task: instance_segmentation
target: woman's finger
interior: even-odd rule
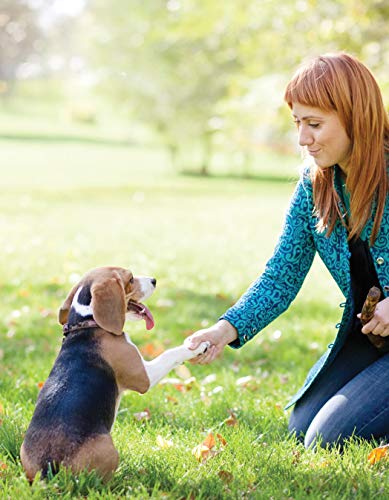
[[[377,327],[379,322],[374,318],[364,325],[361,331],[361,332],[365,334],[373,332],[376,327]]]

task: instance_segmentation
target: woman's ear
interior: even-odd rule
[[[69,313],[74,296],[76,292],[80,286],[80,283],[79,283],[75,285],[74,286],[69,293],[60,309],[59,308],[58,319],[59,323],[63,325],[67,322]]]
[[[92,299],[91,303],[94,319],[101,328],[111,333],[118,335],[122,335],[125,320],[126,306],[124,287],[122,280],[118,274],[114,273],[118,276],[101,279],[93,282],[91,288]]]

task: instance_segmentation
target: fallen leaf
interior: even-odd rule
[[[159,355],[163,352],[164,352],[164,348],[161,346],[157,346],[152,343],[148,343],[140,347],[140,350],[143,355],[153,358],[153,357],[157,357]]]
[[[181,382],[181,380],[177,378],[164,378],[158,383],[161,385],[173,385],[180,384]]]
[[[254,377],[250,375],[248,376],[239,378],[236,382],[236,385],[239,387],[247,387],[248,384],[254,380]]]
[[[160,385],[171,385],[177,390],[180,392],[184,393],[190,391],[192,388],[197,382],[195,377],[191,377],[183,381],[177,378],[165,378],[160,381]]]
[[[187,389],[185,385],[181,383],[177,383],[179,384],[173,384],[173,387],[178,390],[178,391],[183,393],[187,392]]]
[[[140,412],[134,413],[134,416],[136,420],[141,421],[146,420],[150,420],[151,416],[150,410],[147,407],[145,410]]]
[[[156,439],[156,442],[159,448],[160,447],[162,449],[166,449],[171,447],[173,446],[173,442],[170,440],[168,440],[160,435],[158,435]]]
[[[370,452],[367,458],[369,463],[372,465],[378,462],[384,458],[384,457],[389,456],[389,444],[387,445],[381,446],[374,449]]]
[[[38,382],[37,385],[38,389],[41,390],[43,388],[44,384],[44,382],[40,381],[42,382]]]
[[[184,385],[185,385],[187,391],[191,390],[193,387],[197,382],[195,377],[190,377],[184,381]]]
[[[224,424],[228,426],[236,426],[238,425],[238,421],[236,415],[233,413],[235,412],[229,411],[230,414],[228,418],[224,420]]]
[[[4,463],[0,461],[0,477],[2,476],[8,467],[7,464]]]
[[[167,395],[165,399],[166,402],[169,402],[173,404],[178,404],[178,400],[174,397],[169,395]]]
[[[215,388],[211,390],[208,394],[208,396],[212,396],[221,392],[223,392],[224,388],[221,386],[216,386]]]
[[[205,461],[210,451],[210,449],[206,446],[202,444],[200,444],[198,445],[192,449],[192,453],[199,462],[201,462]]]
[[[219,441],[220,441],[223,446],[226,446],[227,445],[227,441],[225,440],[221,434],[217,434],[217,437]]]
[[[217,377],[216,378],[216,373],[215,375],[214,373],[207,376],[201,381],[201,385],[207,385],[207,384],[215,382]]]
[[[216,445],[216,440],[213,434],[209,433],[202,443],[193,448],[192,453],[196,458],[200,462],[204,463],[207,459],[212,457],[220,453],[223,449],[214,449]],[[222,445],[226,447],[227,443],[223,437],[219,434],[215,435]]]
[[[218,474],[219,477],[223,482],[228,484],[231,483],[234,478],[233,474],[231,472],[223,470],[219,471]]]
[[[211,449],[215,446],[216,442],[216,441],[212,433],[209,433],[205,439],[202,444],[210,449]]]
[[[184,380],[190,379],[192,376],[192,375],[189,369],[186,365],[182,364],[177,367],[174,370],[177,376]]]
[[[297,465],[300,461],[301,456],[301,452],[298,450],[293,450],[292,454],[293,456],[292,465]]]

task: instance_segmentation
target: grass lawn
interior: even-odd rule
[[[291,309],[238,352],[227,348],[223,358],[205,367],[189,365],[170,374],[178,380],[159,385],[147,395],[125,394],[112,434],[120,455],[120,466],[113,480],[105,486],[92,473],[75,478],[64,470],[49,481],[28,485],[19,462],[19,447],[32,414],[41,383],[45,380],[61,345],[61,329],[56,320],[57,311],[72,284],[88,269],[101,265],[129,266],[135,274],[154,275],[158,281],[157,290],[148,302],[157,323],[153,331],[147,333],[142,323],[128,323],[125,329],[148,358],[162,349],[181,343],[189,333],[213,323],[263,269],[281,230],[283,215],[293,188],[297,170],[283,168],[281,159],[264,156],[265,173],[263,181],[224,177],[201,178],[177,175],[169,169],[166,156],[161,151],[93,143],[43,141],[6,139],[0,141],[1,194],[0,199],[0,232],[2,255],[0,266],[1,311],[0,320],[0,498],[124,498],[335,498],[367,499],[389,495],[388,460],[370,466],[366,458],[373,445],[352,441],[342,456],[335,451],[306,451],[287,432],[288,412],[283,411],[284,404],[302,383],[307,371],[334,336],[341,313],[342,296],[321,264],[317,261]],[[191,451],[211,433],[220,434],[212,455],[201,464]],[[273,172],[282,172],[284,176],[271,178]]]

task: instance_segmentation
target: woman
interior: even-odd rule
[[[319,442],[324,446],[342,442],[351,436],[382,438],[389,437],[389,354],[378,350],[369,340],[366,334],[370,333],[389,342],[389,202],[388,187],[389,121],[378,85],[369,70],[355,58],[345,53],[322,55],[299,69],[287,86],[284,97],[292,112],[298,131],[299,143],[313,160],[313,165],[304,170],[291,201],[282,234],[273,256],[268,262],[264,272],[251,286],[234,306],[229,309],[216,324],[191,336],[192,348],[208,339],[212,347],[196,361],[201,364],[212,362],[227,344],[238,349],[289,307],[301,287],[317,251],[346,298],[344,314],[334,343],[310,371],[304,385],[286,407],[296,404],[290,418],[290,430],[303,440],[306,447]],[[381,289],[382,295],[372,319],[362,327],[359,315],[368,291],[373,284]]]

